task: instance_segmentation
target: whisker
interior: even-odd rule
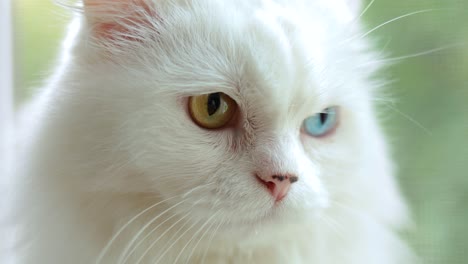
[[[214,219],[213,220],[210,225],[209,225],[205,231],[201,236],[197,242],[194,246],[192,250],[188,256],[186,260],[186,264],[188,264],[198,245],[202,240],[208,232],[214,225],[217,222]]]
[[[386,42],[385,43],[385,44],[380,47],[379,48],[379,53],[375,55],[377,56],[375,57],[382,57],[386,54],[385,51],[388,47],[392,40],[392,37],[388,37]]]
[[[332,218],[327,216],[328,215],[321,215],[320,217],[324,223],[325,223],[331,227],[335,233],[342,237],[346,237],[344,235],[344,230],[335,219]]]
[[[334,200],[330,200],[331,203],[334,204],[334,205],[346,210],[346,211],[355,215],[359,217],[363,217],[364,215],[363,213],[355,209],[350,206],[347,205]]]
[[[168,208],[155,217],[142,227],[139,231],[134,237],[127,245],[123,251],[121,255],[121,259],[128,254],[129,253],[127,253],[138,238],[147,227],[153,223],[163,215],[172,209],[181,204],[189,200],[190,199],[186,198],[172,206]],[[185,194],[193,191],[193,189],[200,189],[200,187],[206,187],[210,185],[211,183],[203,185],[199,186],[198,186],[190,190],[181,196],[184,198]],[[178,196],[173,196],[175,197],[171,197],[171,199],[176,197]],[[141,215],[143,212],[139,214]],[[157,203],[160,204],[161,202]]]
[[[399,110],[391,105],[387,103],[384,103],[384,105],[388,107],[394,111],[399,114],[406,119],[411,122],[424,131],[427,135],[432,136],[433,134],[433,133],[419,122],[409,115]]]
[[[214,231],[211,235],[205,250],[204,254],[203,254],[201,263],[205,263],[206,256],[210,247],[211,247],[212,239],[213,241],[214,237],[219,230],[219,229],[225,221],[226,219],[226,215],[219,223],[217,227],[216,227]]]
[[[191,242],[198,234],[198,233],[202,231],[207,224],[216,216],[217,216],[221,209],[219,209],[216,213],[211,216],[202,226],[198,229],[186,243],[183,248],[182,248],[174,261],[174,263],[177,263],[178,259],[182,256],[182,254],[186,248]],[[189,257],[190,257],[192,253],[193,255],[193,251],[192,252]],[[195,248],[192,249],[194,250]],[[198,243],[197,244],[198,246]]]
[[[177,197],[178,195],[171,197],[163,200],[150,206],[139,213],[132,218],[117,231],[112,237],[106,245],[101,251],[101,252],[98,257],[96,263],[101,263],[102,259],[105,255],[118,236],[133,222],[138,218],[150,210],[161,204]]]
[[[435,11],[434,9],[424,9],[426,10],[421,10],[408,13],[397,17],[389,20],[379,25],[368,31],[359,37],[359,38],[363,38],[368,35],[380,28],[391,23],[407,17],[409,17],[418,14],[430,12]]]
[[[214,182],[210,182],[210,183],[204,185],[198,186],[189,191],[182,196],[182,198],[184,198],[195,191],[201,188],[204,188],[212,184],[214,184]]]
[[[141,228],[140,229],[134,237],[127,245],[123,251],[122,255],[125,256],[133,244],[144,231],[147,227],[153,223],[162,216],[172,209],[179,205],[188,200],[189,199],[185,199],[173,205],[162,212],[155,217],[153,218],[146,224]]]
[[[178,215],[176,214],[174,214],[162,222],[160,223],[143,237],[131,250],[127,253],[124,251],[119,259],[117,263],[125,263],[131,255],[146,239],[147,238],[161,226],[168,221]]]
[[[175,222],[166,230],[154,241],[150,244],[148,248],[144,251],[140,257],[135,263],[135,264],[139,264],[143,259],[146,255],[154,246],[161,238],[175,226],[180,222],[191,214],[191,212],[189,212],[186,214],[181,218],[177,221]],[[185,225],[189,223],[191,221],[186,221],[179,229],[177,232],[182,229]]]
[[[356,20],[358,20],[363,17],[364,14],[368,11],[375,1],[376,0],[372,0],[364,9],[359,16],[358,16]]]
[[[359,22],[364,15],[371,7],[375,1],[376,0],[372,0],[361,12],[359,15],[360,16],[355,16],[349,23],[347,26],[350,27],[354,26],[357,22]]]
[[[361,35],[357,35],[346,40],[339,45],[342,45],[348,43],[348,42],[357,38],[359,39],[363,38],[382,27],[389,24],[404,18],[412,16],[418,14],[430,12],[435,11],[435,9],[423,9],[425,10],[421,10],[412,12],[396,17],[385,22],[373,28],[365,33]]]
[[[365,66],[372,64],[378,63],[378,64],[382,63],[399,61],[401,60],[418,57],[435,53],[441,51],[442,51],[456,47],[463,46],[461,45],[465,45],[468,43],[456,43],[432,49],[420,52],[396,57],[377,60],[372,61],[361,64],[356,67],[360,67]]]
[[[178,215],[176,214],[172,215],[172,216],[160,223],[146,234],[127,254],[124,250],[124,252],[118,262],[119,263],[125,263],[126,261],[130,256],[138,247],[142,243],[153,233],[161,226],[166,222],[173,218],[174,217]],[[192,205],[191,209],[198,203],[204,198],[201,198]],[[159,240],[155,240],[157,241],[153,243],[155,243]],[[124,257],[125,255],[125,258],[122,258]]]
[[[158,259],[154,262],[155,264],[159,263],[167,252],[180,240],[183,236],[200,222],[201,222],[201,219],[200,219],[194,223],[186,230],[172,243],[161,253]],[[153,263],[153,261],[150,262]]]

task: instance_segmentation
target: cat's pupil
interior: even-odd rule
[[[326,121],[328,117],[328,113],[320,113],[320,120],[321,124],[324,124]]]
[[[221,94],[219,93],[213,93],[208,96],[207,105],[207,111],[210,116],[216,113],[220,106],[221,102]]]

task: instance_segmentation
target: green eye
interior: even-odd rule
[[[338,121],[338,112],[337,107],[330,107],[325,109],[321,112],[309,117],[304,120],[303,125],[303,130],[311,136],[315,137],[319,137],[324,136],[334,130],[337,125]]]
[[[189,98],[189,111],[192,119],[195,123],[201,127],[208,129],[216,129],[221,128],[227,125],[234,117],[237,110],[237,105],[235,101],[224,93],[218,93],[214,93],[197,96],[193,96]]]

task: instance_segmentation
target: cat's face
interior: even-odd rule
[[[123,167],[132,172],[118,188],[160,194],[181,213],[190,212],[197,219],[222,219],[231,225],[252,224],[281,221],[294,222],[301,218],[309,218],[326,206],[332,206],[329,198],[340,192],[352,192],[359,188],[353,181],[365,162],[366,134],[371,116],[369,92],[366,86],[368,73],[358,66],[369,58],[363,54],[360,39],[348,40],[356,35],[356,24],[350,20],[352,12],[348,12],[344,3],[327,4],[327,1],[312,1],[301,4],[297,1],[286,1],[287,5],[265,1],[246,0],[223,4],[219,1],[182,1],[174,5],[165,1],[139,9],[151,17],[135,16],[123,26],[98,26],[91,21],[87,31],[98,35],[93,37],[94,46],[80,44],[78,51],[90,54],[83,63],[92,65],[87,68],[97,74],[92,81],[100,90],[93,89],[88,93],[97,94],[109,103],[108,107],[116,122],[114,151],[125,157]],[[227,105],[233,109],[219,127],[206,127],[194,116],[191,101],[205,94],[205,106],[216,112],[221,108],[217,92],[233,100]],[[281,196],[272,192],[275,187],[264,183],[269,181],[283,188]],[[288,175],[287,182],[270,180],[279,175]],[[103,62],[95,62],[93,55],[104,57]],[[334,115],[329,114],[320,116],[323,111],[333,111]]]

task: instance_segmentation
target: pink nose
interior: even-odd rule
[[[297,176],[285,174],[286,175],[273,175],[268,177],[262,178],[257,175],[257,177],[260,182],[267,187],[273,197],[277,202],[282,200],[287,194],[290,188],[291,184],[299,180]]]

